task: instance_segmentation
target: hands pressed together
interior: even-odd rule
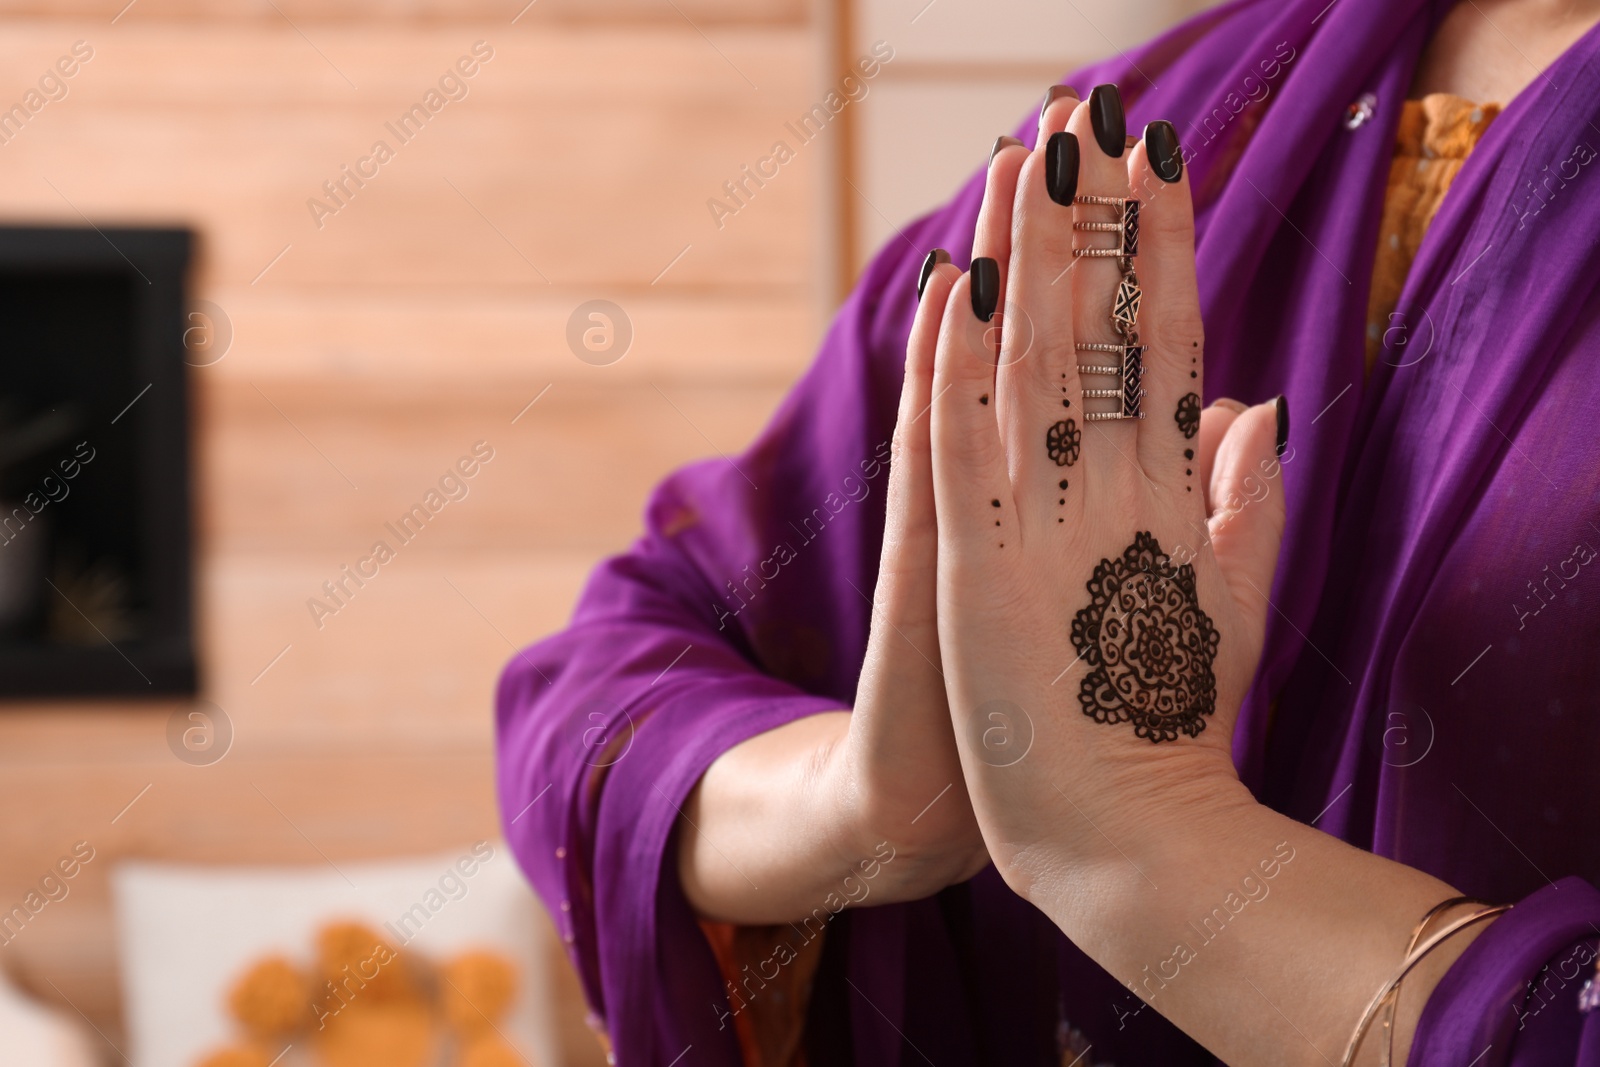
[[[1189,182],[1172,125],[1157,121],[1130,140],[1115,87],[1099,86],[1086,102],[1062,85],[1047,94],[1035,149],[1001,137],[992,155],[967,273],[936,249],[923,265],[896,426],[883,547],[867,651],[852,710],[805,717],[732,748],[710,766],[688,802],[678,871],[688,897],[703,916],[741,923],[792,922],[858,866],[873,879],[869,905],[926,898],[993,863],[1004,880],[1138,997],[1231,1064],[1320,1063],[1340,1047],[1421,915],[1455,892],[1434,877],[1358,850],[1258,804],[1237,777],[1230,753],[1235,721],[1260,659],[1285,512],[1282,482],[1289,414],[1283,397],[1253,407],[1224,399],[1202,408],[1204,355]],[[1266,879],[1274,898],[1218,940],[1195,938],[1195,916],[1229,912]],[[1472,938],[1461,936],[1407,981],[1426,991]],[[1392,1035],[1402,1058],[1420,1001],[1399,1014]],[[1314,963],[1296,964],[1289,948],[1317,953]]]
[[[905,808],[952,785],[917,821],[932,823],[905,893],[922,896],[972,872],[986,855],[1024,896],[1039,878],[1090,869],[1129,838],[1182,832],[1195,806],[1239,801],[1229,750],[1233,723],[1259,658],[1284,512],[1277,480],[1288,414],[1282,400],[1249,408],[1226,400],[1202,411],[1203,348],[1189,188],[1171,126],[1154,122],[1129,149],[1116,90],[1105,86],[1084,103],[1060,86],[1041,112],[1037,150],[1004,137],[991,160],[970,271],[962,274],[941,250],[928,256],[907,356],[874,627],[861,694],[845,747],[869,834],[904,838],[878,796],[899,795]],[[1131,273],[1137,312],[1125,312]]]

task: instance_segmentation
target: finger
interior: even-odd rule
[[[974,232],[973,257],[993,258],[1003,266],[1009,256],[1009,237],[1012,207],[1018,174],[1029,153],[1021,141],[1011,136],[1000,136],[992,146],[985,186],[985,191]]]
[[[1286,511],[1279,443],[1287,438],[1287,402],[1281,397],[1274,402],[1257,405],[1237,416],[1218,448],[1214,477],[1217,507],[1208,525],[1212,548],[1230,592],[1241,604],[1257,605],[1269,595],[1285,523]]]
[[[1192,459],[1193,478],[1204,488],[1206,515],[1212,514],[1215,491],[1212,480],[1217,450],[1227,430],[1234,420],[1247,409],[1247,404],[1227,398],[1219,398],[1201,412],[1199,434],[1185,451],[1185,456]]]
[[[1029,153],[1020,140],[1010,136],[1001,136],[993,144],[986,178],[984,199],[979,212],[974,234],[973,257],[993,259],[1000,267],[996,306],[1002,313],[990,322],[986,331],[986,351],[993,371],[993,357],[998,348],[1003,331],[1012,216],[1012,207],[1018,174]]]
[[[1031,154],[1020,171],[1013,215],[1009,302],[1010,314],[1003,337],[996,383],[999,420],[1020,521],[1026,531],[1069,522],[1082,497],[1071,486],[1081,449],[1081,403],[1073,337],[1074,196],[1077,188],[1081,151],[1074,133],[1050,130],[1043,148]],[[1057,108],[1046,121],[1064,123],[1070,117],[1064,108]]]
[[[937,561],[930,430],[933,369],[939,327],[952,286],[960,274],[945,250],[936,248],[926,259],[919,280],[919,302],[908,339],[903,383],[892,444],[883,543],[874,604],[917,649],[936,664],[938,657],[933,576]]]
[[[1128,175],[1140,203],[1139,275],[1143,292],[1141,340],[1144,345],[1146,417],[1139,431],[1139,459],[1146,472],[1156,484],[1180,495],[1190,495],[1196,513],[1203,509],[1203,486],[1183,454],[1191,449],[1199,430],[1203,389],[1203,334],[1195,270],[1193,213],[1187,176],[1173,126],[1165,121],[1148,124],[1143,139],[1131,152]]]
[[[1125,161],[1125,128],[1120,97],[1114,85],[1100,85],[1072,115],[1066,128],[1077,136],[1081,149],[1077,196],[1111,199],[1115,204],[1078,204],[1076,244],[1082,250],[1115,250],[1121,247],[1122,201],[1129,196],[1128,173]],[[1083,451],[1081,475],[1091,496],[1097,485],[1141,476],[1129,466],[1136,464],[1136,435],[1131,420],[1098,421],[1121,410],[1121,374],[1089,372],[1082,375]],[[1120,367],[1123,338],[1112,319],[1123,274],[1118,258],[1080,255],[1071,270],[1074,298],[1074,339],[1080,350],[1075,353],[1076,363],[1098,367]],[[1114,352],[1081,349],[1083,345],[1116,346]],[[1107,231],[1088,229],[1084,226],[1109,227]]]
[[[1058,84],[1050,86],[1047,90],[1042,103],[1039,118],[1039,132],[1035,142],[1035,148],[1045,145],[1050,134],[1065,129],[1067,122],[1080,100],[1077,90],[1069,85]]]
[[[960,277],[952,288],[940,326],[935,355],[931,405],[931,449],[939,551],[953,550],[954,559],[983,559],[983,546],[1018,545],[1016,521],[993,401],[993,366],[974,355],[970,344],[974,332],[986,330],[994,314],[993,280],[998,274],[998,265],[992,259],[980,258],[973,261],[973,270]]]

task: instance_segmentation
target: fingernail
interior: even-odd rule
[[[1007,135],[1002,135],[994,142],[989,159],[991,165],[995,156],[1003,149],[1012,146],[1023,145],[1022,141],[1014,137]]]
[[[937,265],[952,262],[949,253],[941,248],[936,248],[927,255],[922,265],[917,285],[917,296],[920,301],[929,278]]]
[[[1051,135],[1047,142],[1045,163],[1047,190],[1052,200],[1060,205],[1071,207],[1075,197],[1079,172],[1079,143],[1077,137],[1070,132],[1062,131]]]
[[[1232,411],[1237,414],[1242,414],[1248,409],[1248,405],[1236,400],[1229,398],[1218,398],[1212,402],[1212,407],[1220,407]]]
[[[1069,97],[1075,101],[1079,99],[1077,92],[1072,86],[1068,85],[1057,84],[1050,86],[1046,93],[1040,110],[1039,121],[1043,121],[1045,113],[1055,101],[1063,97]]]
[[[1182,178],[1183,167],[1177,135],[1171,123],[1165,120],[1158,120],[1147,125],[1143,134],[1151,167],[1160,179],[1169,184],[1178,182]]]
[[[1289,410],[1286,397],[1281,394],[1276,401],[1277,430],[1276,435],[1276,455],[1281,457],[1286,450],[1289,432]]]
[[[997,307],[1000,280],[997,260],[987,257],[979,257],[972,260],[970,289],[973,312],[978,319],[985,322],[990,321]]]
[[[1117,87],[1111,84],[1103,84],[1093,88],[1090,99],[1090,113],[1092,126],[1097,142],[1106,155],[1115,158],[1120,158],[1125,147],[1126,127],[1122,102]]]

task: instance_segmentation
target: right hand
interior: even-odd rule
[[[853,711],[842,720],[843,734],[826,751],[821,787],[839,808],[831,849],[845,865],[892,855],[874,885],[875,903],[921,899],[979,872],[989,858],[965,788],[946,697],[936,614],[937,537],[930,432],[934,349],[946,302],[959,270],[945,258],[928,276],[908,342],[904,381],[894,432],[883,541],[868,642]]]
[[[959,269],[946,261],[929,272],[908,340],[904,382],[896,423],[883,544],[869,640],[853,711],[844,724],[844,735],[828,753],[826,780],[842,807],[834,849],[845,862],[869,856],[884,841],[896,850],[875,890],[878,902],[920,899],[973,876],[990,862],[965,786],[946,698],[936,618],[937,536],[930,431],[934,358],[941,318]],[[973,242],[973,255],[1009,260],[1015,190],[1026,154],[1013,144],[992,156]],[[980,745],[1001,764],[1021,754],[1029,739],[1012,733],[1014,723],[985,722]],[[1073,93],[1051,103],[1049,119],[1061,121],[1077,101]]]
[[[749,925],[786,922],[811,914],[820,900],[848,896],[851,904],[868,905],[922,899],[974,875],[990,862],[963,780],[942,674],[936,615],[937,543],[929,413],[938,330],[958,269],[947,262],[930,272],[908,340],[905,377],[895,431],[880,568],[872,600],[872,624],[853,709],[807,716],[747,739],[716,758],[686,800],[679,839],[678,875],[689,902],[704,919]],[[1025,152],[1005,149],[992,158],[974,240],[974,255],[1009,260],[1012,206]],[[1000,761],[1019,740],[997,722],[979,742]],[[1068,95],[1048,110],[1067,114],[1077,98]],[[865,879],[870,878],[870,894],[852,895]]]

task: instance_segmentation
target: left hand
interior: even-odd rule
[[[1276,455],[1280,416],[1275,404],[1207,416],[1207,438],[1229,421],[1212,458],[1201,450],[1202,333],[1195,274],[1192,206],[1186,174],[1165,182],[1153,168],[1147,140],[1113,158],[1091,130],[1090,104],[1062,100],[1045,114],[1036,152],[1015,145],[1002,151],[1027,154],[1016,189],[1009,261],[997,264],[1007,305],[994,321],[982,321],[970,273],[956,282],[942,322],[933,383],[932,444],[938,531],[938,621],[948,695],[969,793],[991,855],[1008,883],[1025,897],[1038,877],[1081,879],[1100,861],[1116,862],[1123,841],[1181,832],[1194,807],[1248,800],[1232,767],[1230,746],[1235,718],[1259,659],[1285,511]],[[1072,247],[1115,247],[1116,233],[1073,230],[1073,221],[1112,221],[1121,211],[1099,205],[1062,206],[1048,194],[1047,139],[1064,127],[1081,145],[1077,193],[1141,200],[1139,343],[1145,344],[1144,420],[1087,421],[1084,413],[1115,410],[1118,402],[1082,394],[1119,385],[1117,377],[1079,373],[1078,365],[1121,362],[1117,354],[1076,351],[1075,343],[1119,343],[1109,313],[1121,274],[1116,259],[1073,258]]]

